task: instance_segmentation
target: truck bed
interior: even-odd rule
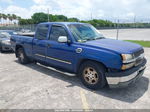
[[[25,47],[25,51],[28,56],[32,56],[32,47],[33,35],[28,36],[22,35],[13,35],[11,38],[11,44],[14,51],[15,51],[15,48],[18,43],[20,44],[18,45],[21,45]]]

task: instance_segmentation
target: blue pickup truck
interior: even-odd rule
[[[132,43],[118,40],[108,39],[99,33],[92,25],[84,23],[68,22],[50,22],[46,23],[42,23],[38,25],[36,30],[35,35],[13,35],[11,38],[11,43],[19,62],[22,64],[26,64],[32,62],[37,62],[46,66],[50,66],[53,70],[60,71],[66,74],[79,76],[83,84],[87,87],[91,89],[98,89],[102,88],[106,85],[109,85],[110,88],[125,87],[134,82],[142,76],[146,67],[146,60],[144,56],[144,49],[139,45]]]

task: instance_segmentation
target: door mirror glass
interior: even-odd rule
[[[59,36],[58,41],[58,42],[63,43],[67,43],[67,41],[68,41],[66,36]]]

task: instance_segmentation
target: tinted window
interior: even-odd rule
[[[52,26],[51,32],[50,35],[50,40],[52,40],[57,41],[60,35],[61,36],[67,36],[67,34],[64,28],[60,26]]]
[[[39,25],[36,32],[36,38],[38,39],[42,39],[42,40],[46,39],[48,31],[48,25]]]

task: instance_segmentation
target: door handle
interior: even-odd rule
[[[51,44],[47,44],[47,47],[50,48],[51,46]]]

